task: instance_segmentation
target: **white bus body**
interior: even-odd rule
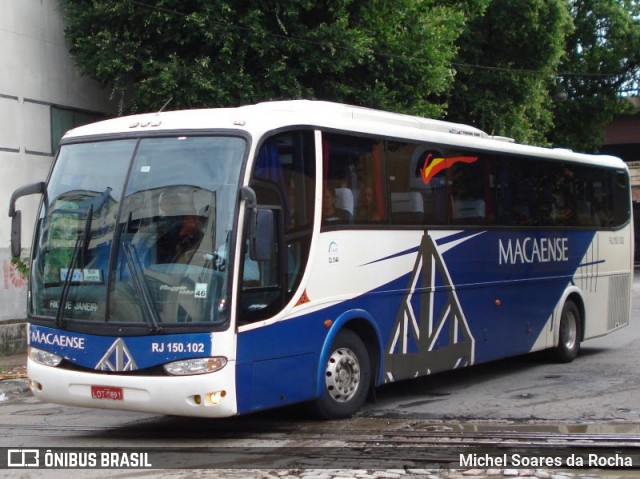
[[[117,118],[68,131],[46,184],[32,185],[14,193],[10,214],[16,217],[15,201],[26,193],[45,193],[33,245],[29,298],[29,378],[35,396],[44,402],[189,416],[224,417],[308,400],[322,417],[344,417],[357,412],[374,386],[548,348],[563,362],[575,358],[582,340],[604,335],[629,323],[633,262],[633,229],[628,171],[621,159],[522,145],[489,136],[473,127],[324,102],[284,101],[227,109],[166,112]]]

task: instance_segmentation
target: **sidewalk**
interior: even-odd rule
[[[4,356],[0,356],[0,379],[5,379],[8,377],[12,377],[19,376],[26,377],[26,365],[27,357],[26,353]]]
[[[24,397],[31,394],[26,376],[26,353],[6,356],[0,356],[0,402],[2,402],[17,398]]]

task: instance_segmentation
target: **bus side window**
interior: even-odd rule
[[[424,221],[424,201],[422,195],[416,191],[410,191],[406,192],[391,192],[391,202],[392,222],[400,224],[422,224]]]
[[[324,168],[323,177],[323,226],[352,224],[361,225],[385,222],[387,217],[384,185],[384,141],[350,135],[326,133],[323,136],[323,162]]]
[[[315,147],[313,132],[306,130],[301,130],[284,133],[275,137],[278,147],[285,179],[287,199],[284,238],[285,251],[283,252],[285,264],[285,300],[291,299],[303,276],[308,258],[314,221],[316,180]]]
[[[491,197],[487,195],[488,187],[485,172],[485,160],[476,154],[470,154],[466,152],[446,151],[444,153],[450,187],[450,209],[451,223],[471,225],[487,223],[488,202]]]
[[[389,191],[390,221],[392,225],[425,225],[427,210],[430,206],[427,200],[427,188],[422,180],[420,167],[418,165],[420,155],[415,153],[418,145],[403,142],[387,141],[386,146],[386,174]]]
[[[246,252],[246,244],[243,249],[243,288],[240,300],[241,314],[238,322],[244,323],[265,319],[275,315],[293,295],[302,278],[309,254],[314,217],[315,195],[315,151],[312,131],[296,130],[276,135],[265,140],[260,148],[254,169],[251,185],[256,193],[258,205],[272,209],[276,218],[277,239],[272,260],[265,262],[254,262]]]
[[[325,183],[323,189],[322,216],[323,224],[331,225],[334,224],[346,224],[351,223],[353,216],[353,194],[350,189],[343,187],[336,188],[330,183]]]

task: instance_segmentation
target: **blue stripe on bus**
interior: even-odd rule
[[[333,331],[326,328],[325,321],[367,316],[374,323],[379,345],[383,345],[379,383],[389,377],[394,380],[412,376],[406,365],[411,362],[421,373],[430,373],[464,364],[477,363],[528,352],[536,341],[562,295],[578,269],[604,263],[593,251],[589,256],[590,262],[582,263],[594,237],[594,232],[488,232],[478,235],[451,235],[432,243],[438,246],[461,241],[441,254],[436,252],[450,276],[451,286],[441,272],[426,279],[424,271],[409,272],[359,296],[306,315],[289,319],[241,333],[237,339],[237,392],[239,413],[312,399],[318,394],[321,370],[319,363],[322,352],[326,353]],[[110,350],[125,347],[140,370],[178,359],[215,355],[210,334],[183,334],[117,338],[82,334],[31,325],[29,339],[31,345],[59,354],[75,364],[94,369],[98,364],[110,362]],[[429,352],[420,347],[413,336],[404,331],[403,343],[393,344],[396,324],[404,308],[415,314],[417,324],[423,326],[427,316],[427,299],[437,318],[453,297],[456,301],[473,340],[472,356],[468,351],[447,364],[432,361],[448,349],[452,334],[467,334],[447,325],[428,344]],[[375,261],[384,262],[408,254],[434,254],[424,248],[431,243],[424,238],[421,245]],[[202,347],[203,351],[185,351],[186,344]],[[408,290],[414,282],[417,286],[411,295]],[[555,243],[553,255],[546,249]],[[416,264],[432,264],[425,261]]]
[[[468,238],[442,254],[458,302],[473,341],[473,357],[462,357],[450,363],[418,365],[420,371],[432,373],[466,364],[478,363],[524,353],[531,350],[577,270],[587,264],[581,263],[594,237],[594,232],[502,232],[481,234],[447,236],[440,244]],[[375,320],[383,346],[380,382],[388,372],[395,380],[413,376],[406,373],[394,374],[394,362],[402,371],[402,364],[445,352],[455,330],[449,324],[432,340],[430,352],[420,351],[413,337],[407,337],[406,352],[390,351],[395,333],[395,321],[404,304],[409,303],[418,323],[425,321],[427,314],[422,308],[424,299],[434,290],[432,308],[436,317],[443,311],[452,291],[443,278],[436,275],[434,285],[421,286],[422,277],[413,295],[408,295],[407,290],[415,279],[412,271],[360,296],[309,314],[241,333],[238,337],[238,363],[253,366],[244,368],[245,374],[238,374],[237,383],[240,413],[313,398],[318,392],[318,385],[286,379],[289,373],[298,378],[310,376],[318,378],[321,371],[318,361],[322,350],[327,348],[327,329],[322,325],[326,319],[334,319],[351,311],[364,310]],[[421,250],[418,246],[381,259],[377,263]],[[282,362],[281,373],[265,376],[262,363],[269,363],[269,371],[278,371],[277,362]],[[253,390],[268,391],[270,397],[254,397]],[[547,247],[556,241],[555,262]],[[306,358],[298,364],[287,359],[291,356]],[[536,253],[521,248],[544,248]]]
[[[365,266],[378,263],[381,262],[410,254],[416,253],[418,251],[418,247],[414,247],[409,249],[375,260],[364,264],[361,266]]]
[[[117,362],[127,363],[131,362],[132,369],[144,369],[183,359],[195,358],[212,356],[213,347],[210,333],[199,333],[125,337],[103,336],[84,334],[50,328],[31,324],[29,328],[29,345],[59,355],[71,363],[90,369],[113,371],[110,366],[116,366]]]

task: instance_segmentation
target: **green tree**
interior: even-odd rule
[[[565,39],[571,30],[571,21],[566,0],[491,0],[485,12],[476,16],[469,23],[459,41],[459,53],[455,64],[457,72],[450,98],[449,119],[475,125],[491,134],[512,137],[519,141],[540,144],[546,143],[546,133],[553,128],[553,103],[548,91],[555,86],[556,71],[564,50]]]
[[[123,99],[123,111],[154,110],[173,97],[171,108],[228,106],[264,100],[288,98],[318,98],[430,116],[442,116],[445,105],[442,99],[452,81],[451,63],[456,53],[455,43],[469,13],[476,11],[485,0],[393,0],[156,0],[61,0],[68,23],[66,35],[79,68]]]
[[[566,53],[561,64],[556,93],[564,96],[567,100],[555,103],[555,127],[550,134],[551,141],[555,144],[581,150],[597,150],[603,139],[604,127],[616,116],[636,111],[630,103],[621,98],[621,92],[626,91],[637,96],[640,73],[640,8],[637,0],[571,0],[571,11],[575,30],[567,40]]]

